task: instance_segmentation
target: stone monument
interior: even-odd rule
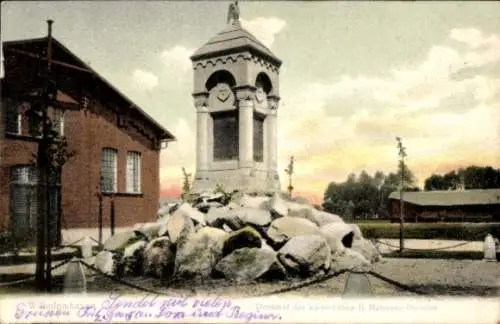
[[[193,193],[212,191],[218,186],[222,186],[226,192],[236,190],[247,192],[272,193],[281,189],[277,168],[277,113],[279,102],[279,70],[282,63],[271,51],[240,25],[238,2],[230,4],[226,27],[195,52],[191,57],[194,73],[194,103],[197,113],[196,171],[193,186]]]

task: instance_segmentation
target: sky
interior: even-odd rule
[[[304,196],[317,203],[321,201],[328,183],[345,181],[349,173],[365,170],[372,175],[377,169],[389,173],[397,170],[398,156],[396,136],[402,137],[408,155],[406,161],[422,186],[425,179],[433,173],[443,173],[472,164],[500,168],[500,2],[431,2],[239,1],[242,25],[284,61],[280,73],[280,106],[278,112],[278,165],[283,189],[287,186],[286,168],[290,155],[295,157],[294,185],[296,194]],[[1,3],[1,41],[47,36],[46,19],[54,19],[53,35],[176,136],[177,140],[161,153],[160,179],[162,195],[178,195],[182,184],[182,166],[190,172],[195,172],[196,112],[193,103],[193,70],[188,56],[225,28],[229,2],[223,1],[15,2]]]

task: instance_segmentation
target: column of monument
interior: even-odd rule
[[[277,147],[278,137],[277,120],[278,100],[270,99],[269,103],[270,107],[269,112],[267,116],[267,147],[268,151],[267,154],[268,158],[267,161],[268,163],[267,168],[273,173],[272,175],[274,178],[274,173],[277,169],[277,153],[278,149]]]
[[[238,92],[239,120],[239,163],[240,167],[245,168],[251,168],[253,165],[253,103],[250,97],[250,94],[246,92],[248,91]]]
[[[197,168],[200,176],[204,177],[204,172],[208,170],[208,140],[209,118],[210,118],[208,109],[206,105],[206,97],[199,97],[195,99],[195,104],[197,112],[197,140],[196,144],[197,154],[196,153],[197,161]]]

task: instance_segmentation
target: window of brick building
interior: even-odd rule
[[[126,191],[129,193],[141,193],[141,154],[138,152],[127,152],[127,162],[126,185]]]
[[[117,150],[112,148],[103,148],[101,155],[101,191],[107,193],[117,192]]]
[[[32,137],[42,138],[43,128],[43,123],[40,121],[30,121],[29,119],[27,120],[28,124],[28,135]],[[30,104],[26,102],[23,106],[24,111],[25,111],[31,108]]]
[[[64,136],[64,111],[61,109],[55,108],[53,111],[52,122],[53,130],[57,132],[60,136]]]
[[[11,100],[7,100],[6,104],[5,115],[5,133],[19,135],[21,135],[21,126],[22,118],[20,106],[15,102]]]
[[[37,202],[37,189],[38,178],[37,169],[32,166],[16,166],[11,168],[11,192],[12,214],[13,227],[17,233],[28,233],[36,228]]]

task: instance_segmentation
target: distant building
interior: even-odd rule
[[[159,206],[159,163],[160,151],[167,142],[175,140],[174,136],[160,125],[57,40],[53,38],[52,53],[52,71],[58,87],[57,101],[49,112],[54,121],[55,129],[66,137],[70,148],[77,154],[64,166],[59,174],[54,175],[54,184],[51,190],[51,198],[54,203],[50,215],[56,233],[60,233],[61,229],[94,228],[99,227],[100,196],[102,200],[103,227],[110,227],[111,201],[114,201],[116,227],[130,226],[136,223],[154,220]],[[25,233],[33,233],[35,229],[37,200],[34,190],[37,180],[36,170],[32,163],[37,149],[37,131],[30,129],[28,120],[23,114],[30,104],[26,94],[40,91],[40,84],[34,81],[36,76],[46,65],[47,38],[3,42],[3,51],[5,74],[1,81],[0,138],[0,230],[10,229],[19,236]]]
[[[436,191],[404,192],[403,198],[404,204],[405,221],[411,222],[417,221],[489,221],[500,222],[500,189],[479,189],[476,190]],[[391,220],[399,219],[400,215],[400,199],[399,192],[392,192],[389,197],[389,212]]]

